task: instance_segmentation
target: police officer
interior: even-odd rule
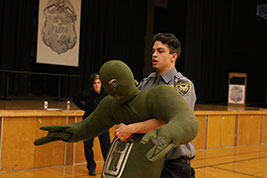
[[[152,58],[152,65],[155,72],[152,72],[148,77],[143,79],[140,83],[140,90],[147,90],[153,87],[158,85],[165,84],[175,88],[183,97],[193,110],[196,100],[196,96],[193,83],[176,70],[175,65],[176,61],[180,55],[181,51],[181,45],[179,41],[173,34],[167,33],[158,33],[153,37]],[[173,149],[168,153],[164,167],[161,174],[161,178],[195,178],[195,173],[194,169],[190,165],[190,160],[194,158],[195,154],[195,150],[192,142],[185,144],[181,145]],[[122,123],[117,125],[115,132],[115,136],[116,136],[122,141],[127,141],[127,139],[131,137],[132,134],[137,133],[146,133],[159,127],[165,124],[163,121],[153,118],[143,122],[139,122],[127,125]]]

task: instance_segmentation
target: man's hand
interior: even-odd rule
[[[122,142],[126,141],[133,136],[132,135],[132,134],[139,133],[147,133],[155,129],[160,127],[166,123],[164,121],[153,118],[145,121],[133,123],[128,125],[121,123],[117,125],[115,132],[115,136],[117,136]]]
[[[47,136],[43,137],[40,138],[34,141],[34,145],[38,146],[41,145],[51,142],[59,140],[68,141],[71,137],[72,135],[65,131],[70,127],[65,125],[66,126],[47,126],[39,128],[42,130],[48,131],[48,132]]]
[[[115,136],[119,138],[121,140],[119,141],[125,142],[130,138],[132,137],[133,131],[132,133],[131,128],[130,126],[123,123],[121,123],[117,125],[115,131]]]

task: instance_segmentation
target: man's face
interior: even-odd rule
[[[163,44],[163,43],[159,41],[155,41],[155,42],[152,48],[152,66],[155,71],[156,71],[158,75],[162,75],[164,73],[168,71],[175,66],[175,62],[177,55],[176,53],[170,54],[170,51],[167,44]]]

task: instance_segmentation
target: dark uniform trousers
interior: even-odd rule
[[[179,157],[181,158],[173,159],[166,160],[166,164],[165,162],[161,175],[161,177],[159,178],[195,178],[195,173],[194,169],[190,166],[190,159],[189,159],[185,157]]]
[[[96,166],[96,164],[94,160],[94,154],[92,149],[94,141],[94,139],[90,139],[92,140],[84,141],[84,150],[87,163],[87,166],[88,170],[95,170]],[[109,131],[106,132],[102,134],[103,135],[98,136],[100,143],[102,154],[102,155],[105,161],[108,153],[108,152],[110,144],[110,140]]]

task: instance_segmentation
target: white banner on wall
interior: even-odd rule
[[[73,66],[78,66],[79,62],[79,48],[80,28],[81,0],[39,0],[39,8],[38,31],[37,56],[37,63],[52,64],[58,65]]]

